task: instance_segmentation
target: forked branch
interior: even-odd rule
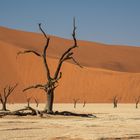
[[[28,97],[30,98],[27,98],[27,107],[30,107],[30,102],[32,97]]]
[[[79,66],[81,68],[83,68],[83,66],[81,66],[72,56],[71,58],[75,64]]]
[[[39,25],[39,28],[43,34],[46,39],[48,39],[49,38],[43,30],[41,26],[41,23],[37,24]]]
[[[43,34],[46,39],[46,44],[44,48],[43,53],[42,55],[37,52],[33,50],[26,50],[22,52],[18,52],[17,55],[17,56],[21,54],[33,53],[34,54],[37,56],[42,57],[44,62],[45,67],[47,72],[47,77],[49,81],[51,79],[50,72],[47,62],[46,57],[46,51],[49,45],[50,38],[49,38],[43,30],[41,26],[41,23],[39,23],[39,28]]]
[[[36,102],[36,107],[38,107],[39,103],[39,102],[38,98],[34,98],[35,104]]]
[[[119,98],[116,96],[113,97],[113,102],[114,108],[117,108],[118,102],[121,98]]]
[[[73,31],[72,35],[74,43],[74,45],[66,50],[62,55],[58,63],[58,65],[56,71],[54,75],[54,79],[56,79],[57,78],[61,68],[64,61],[72,59],[78,66],[83,67],[72,57],[73,53],[72,50],[77,47],[79,46],[77,44],[76,33],[75,18],[73,20]]]
[[[26,50],[23,52],[19,52],[18,51],[17,56],[21,54],[33,53],[34,54],[37,56],[41,57],[41,55],[35,51],[33,50]]]
[[[14,90],[17,86],[19,84],[17,84],[13,86],[8,86],[4,88],[3,93],[4,94],[0,94],[0,100],[2,104],[2,110],[6,111],[7,110],[6,107],[7,102],[8,98],[10,95]]]
[[[86,103],[86,101],[84,99],[83,107],[85,107]]]
[[[10,86],[4,88],[4,98],[7,99],[8,97],[14,90],[17,86],[19,84],[16,84],[16,85],[12,87]]]
[[[50,38],[49,38],[43,30],[41,26],[41,23],[39,23],[39,28],[43,34],[46,39],[46,44],[43,51],[43,56],[42,54],[43,58],[45,67],[47,72],[47,77],[49,81],[51,79],[50,72],[46,58],[46,52],[49,45]]]
[[[35,85],[28,87],[24,89],[23,88],[23,92],[24,92],[30,89],[35,88],[45,89],[45,86],[40,84],[36,84],[38,85]]]
[[[0,94],[0,100],[3,105],[3,99],[1,93]]]
[[[74,103],[74,108],[76,108],[76,105],[79,100],[80,99],[73,99]]]

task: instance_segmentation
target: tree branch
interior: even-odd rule
[[[45,86],[40,84],[36,84],[38,85],[35,85],[28,87],[24,89],[23,88],[23,92],[24,92],[30,89],[35,88],[45,89]]]
[[[6,88],[7,90],[7,85],[4,89],[3,93],[4,99],[5,99],[7,95]]]
[[[41,55],[35,51],[31,50],[26,50],[23,52],[19,52],[18,51],[17,56],[21,54],[32,53],[36,55],[36,56],[40,56],[41,58]]]
[[[5,96],[7,97],[11,94],[18,85],[17,83],[15,86],[11,87],[9,86],[7,95]]]
[[[44,49],[43,54],[43,58],[45,67],[47,72],[47,77],[49,81],[51,79],[50,72],[46,58],[46,52],[49,42],[49,40],[47,40],[47,43]]]
[[[81,66],[72,56],[71,58],[74,62],[76,65],[77,65],[81,68],[83,68],[83,66]]]
[[[28,97],[30,98],[27,98],[27,107],[30,107],[30,102],[32,97]]]
[[[138,104],[140,101],[140,96],[136,98],[135,97],[135,102]]]
[[[41,26],[41,23],[37,24],[39,25],[39,28],[43,34],[46,39],[48,39],[48,37],[44,31],[43,30]]]
[[[62,60],[65,56],[67,54],[73,49],[77,47],[78,47],[76,37],[76,30],[75,21],[75,17],[73,20],[73,31],[72,36],[74,41],[74,45],[66,50],[61,57],[60,60]]]
[[[7,100],[9,96],[14,90],[17,86],[19,84],[16,84],[16,85],[12,87],[10,86],[6,86],[3,90],[3,94],[0,93],[0,100],[4,108],[3,109],[6,110],[6,107]],[[5,106],[5,107],[4,107],[4,106]]]
[[[37,108],[39,104],[38,99],[39,98],[34,98],[36,105]]]
[[[73,99],[74,103],[75,102],[79,101],[79,99]]]
[[[0,94],[0,100],[3,105],[3,99],[1,93]]]
[[[56,71],[54,75],[54,79],[56,79],[58,76],[60,70],[64,61],[70,59],[72,59],[72,57],[69,57],[73,55],[73,52],[70,52],[75,48],[79,46],[77,46],[76,33],[75,18],[73,20],[73,31],[72,36],[74,41],[74,45],[66,50],[62,55],[59,61]],[[79,64],[79,62],[78,64],[75,60],[72,61],[76,62],[76,64],[80,65]]]
[[[43,58],[45,67],[47,72],[47,77],[49,81],[51,79],[50,72],[47,62],[46,57],[46,51],[49,45],[50,38],[49,38],[43,30],[41,26],[41,23],[39,23],[39,28],[43,34],[46,39],[46,44],[43,51]]]
[[[75,25],[75,16],[73,19],[73,31],[72,35],[74,42],[74,46],[77,47],[79,46],[77,46],[76,33],[76,29],[77,27]]]
[[[59,76],[56,80],[59,81],[57,80],[61,79],[62,75],[62,71],[61,73],[60,71]]]

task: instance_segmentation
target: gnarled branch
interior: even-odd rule
[[[74,45],[66,50],[62,55],[59,61],[56,71],[54,75],[54,79],[56,79],[57,78],[62,65],[64,61],[69,60],[67,59],[73,59],[73,61],[77,63],[75,64],[78,64],[78,66],[82,67],[79,65],[80,64],[75,61],[75,58],[74,60],[72,56],[73,54],[73,52],[71,52],[74,48],[78,47],[76,37],[76,30],[75,21],[75,17],[73,20],[73,31],[72,36],[74,41]]]
[[[37,56],[41,57],[41,55],[35,51],[33,50],[26,50],[22,52],[19,52],[18,51],[17,56],[21,54],[32,53],[36,55]]]
[[[74,47],[79,47],[77,46],[76,33],[76,29],[77,27],[75,25],[75,16],[73,19],[73,31],[72,35],[74,42]]]
[[[5,87],[3,93],[4,98],[3,96],[4,100],[7,100],[8,97],[13,91],[17,86],[19,84],[16,84],[16,85],[12,87],[10,86]],[[2,97],[1,96],[1,98],[2,98]]]
[[[48,37],[44,31],[43,30],[41,26],[41,23],[37,24],[39,25],[39,28],[43,34],[46,39],[48,39]]]
[[[39,103],[38,98],[34,98],[35,104],[36,102],[36,107],[38,107]]]
[[[61,80],[62,74],[62,72],[60,72],[59,74],[59,78],[58,76],[56,80],[57,82],[60,78]]]
[[[35,88],[45,89],[45,86],[40,84],[36,84],[38,85],[35,85],[28,87],[24,89],[23,88],[23,92],[24,92],[30,89]]]
[[[0,100],[3,105],[3,99],[1,93],[0,95]]]
[[[50,72],[46,58],[46,51],[49,45],[50,38],[49,38],[43,30],[41,26],[41,23],[39,23],[39,28],[43,34],[46,39],[46,44],[43,51],[43,58],[45,67],[47,72],[47,77],[49,81],[51,79]]]
[[[6,86],[3,91],[3,94],[0,94],[0,100],[2,104],[2,110],[6,110],[4,111],[8,110],[6,108],[7,100],[10,95],[14,90],[17,86],[19,84],[14,85],[16,86]]]
[[[81,68],[83,68],[83,66],[81,66],[72,56],[71,58],[75,64],[79,66]]]
[[[74,45],[66,50],[62,55],[60,59],[61,60],[73,49],[79,46],[77,44],[76,34],[76,30],[75,21],[75,17],[73,20],[73,31],[72,36],[74,41]]]

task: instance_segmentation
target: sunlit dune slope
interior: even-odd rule
[[[57,102],[73,102],[74,98],[78,98],[80,103],[84,101],[89,102],[112,102],[113,96],[117,95],[121,98],[120,102],[134,102],[135,98],[139,95],[140,87],[140,48],[136,47],[120,46],[106,45],[98,43],[82,41],[78,41],[79,46],[75,51],[75,57],[78,61],[85,68],[81,68],[71,63],[65,63],[62,68],[63,76],[59,83],[59,85],[55,92],[56,93],[55,100]],[[2,92],[4,87],[9,84],[19,83],[18,87],[14,94],[10,98],[9,102],[25,102],[27,96],[38,97],[40,102],[45,101],[45,95],[43,91],[37,90],[30,90],[24,94],[22,91],[25,87],[39,83],[45,83],[46,79],[46,72],[43,66],[43,63],[41,59],[31,54],[25,55],[21,55],[17,57],[17,51],[22,51],[26,49],[30,49],[38,51],[40,53],[42,52],[45,41],[41,34],[24,32],[0,27],[0,88],[0,92]],[[58,59],[65,49],[72,45],[73,41],[52,36],[51,35],[51,40],[50,45],[47,52],[49,64],[52,74],[53,74],[57,65]]]
[[[115,45],[107,45],[99,43],[84,41],[78,41],[79,49],[78,47],[75,51],[75,56],[80,63],[85,66],[90,67],[107,69],[116,71],[131,72],[140,72],[140,48],[138,47],[119,46]],[[0,40],[10,44],[15,45],[21,48],[37,50],[39,52],[43,51],[43,47],[45,44],[45,40],[42,34],[32,33],[15,30],[8,29],[3,27],[0,27]],[[50,45],[47,52],[49,57],[58,58],[66,48],[74,44],[71,40],[69,40],[53,36],[51,36]]]

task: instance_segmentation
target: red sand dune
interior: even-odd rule
[[[81,103],[84,101],[93,103],[96,102],[111,102],[114,95],[121,97],[121,102],[134,102],[135,98],[140,95],[140,48],[138,47],[123,46],[113,45],[109,45],[98,43],[83,41],[78,41],[79,46],[75,51],[74,55],[76,59],[85,68],[80,68],[75,65],[71,63],[66,62],[62,68],[63,76],[59,83],[59,85],[55,92],[56,93],[55,98],[55,102],[73,102],[73,98],[79,98]],[[0,92],[2,92],[4,87],[9,84],[19,83],[18,89],[16,91],[10,98],[10,102],[26,102],[26,96],[36,96],[40,102],[45,101],[45,95],[43,91],[37,90],[30,90],[23,94],[22,89],[28,86],[38,83],[44,83],[46,80],[46,75],[42,60],[39,58],[31,54],[21,55],[16,58],[17,52],[22,50],[29,49],[35,50],[41,53],[45,44],[45,40],[42,34],[36,33],[32,33],[15,30],[7,29],[9,28],[0,27],[0,79]],[[48,59],[50,68],[52,71],[52,75],[57,65],[58,59],[65,49],[72,45],[73,41],[53,36],[50,36],[51,40],[50,45],[47,51]]]

